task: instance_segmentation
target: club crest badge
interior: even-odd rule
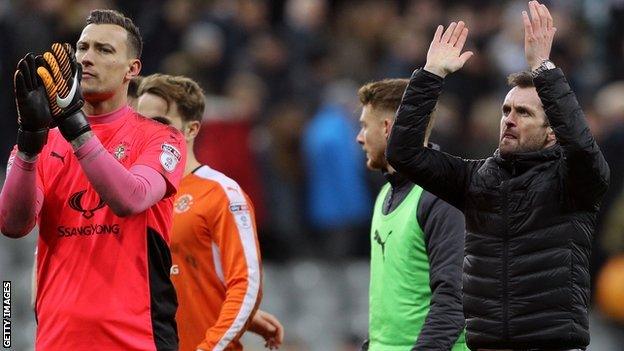
[[[112,152],[113,156],[119,161],[121,161],[126,158],[129,150],[129,146],[127,143],[123,142],[116,146]]]
[[[174,212],[177,213],[183,213],[188,211],[192,205],[193,203],[193,199],[192,195],[188,194],[183,194],[177,198],[174,204]]]

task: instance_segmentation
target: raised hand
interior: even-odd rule
[[[18,114],[18,121],[19,127],[17,141],[18,150],[32,156],[39,154],[46,143],[52,117],[49,108],[45,89],[42,83],[38,78],[36,72],[36,58],[34,54],[28,53],[23,59],[19,61],[17,69],[14,75],[14,90]]]
[[[529,67],[533,70],[539,67],[541,63],[549,58],[556,29],[553,25],[553,20],[549,11],[545,5],[541,4],[537,1],[531,1],[528,3],[530,14],[530,19],[528,14],[525,10],[522,13],[525,35],[525,56]]]
[[[445,31],[442,25],[438,26],[431,43],[427,55],[427,61],[424,69],[441,77],[445,77],[448,74],[459,70],[474,53],[470,51],[462,52],[468,33],[468,29],[463,21],[459,21],[458,23],[452,22]]]
[[[58,125],[60,131],[67,141],[71,141],[75,139],[79,136],[91,130],[90,126],[81,110],[84,103],[80,88],[81,67],[76,61],[73,50],[69,44],[64,44],[54,43],[51,48],[51,52],[45,52],[42,58],[37,61],[38,66],[37,73],[43,82],[46,90],[54,122]]]

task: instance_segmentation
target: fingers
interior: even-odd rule
[[[35,62],[35,57],[33,53],[28,53],[25,57],[20,60],[18,64],[18,70],[21,72],[24,79],[25,86],[28,91],[34,90],[38,85],[36,78],[37,79],[35,72],[36,67]]]
[[[528,5],[531,16],[532,29],[535,31],[539,29],[550,32],[553,27],[553,19],[547,7],[543,4],[541,4],[537,1],[530,1]]]
[[[277,345],[281,345],[284,339],[284,329],[280,322],[278,320],[277,323],[277,333],[275,337],[275,342],[276,340]]]
[[[529,9],[531,16],[531,20],[533,28],[534,31],[538,30],[542,25],[541,24],[541,19],[539,15],[538,9],[539,5],[538,5],[537,1],[530,1],[529,4]]]
[[[546,25],[546,29],[549,31],[551,31],[553,27],[553,19],[547,7],[543,4],[541,4],[541,6],[543,9],[546,19],[547,24]]]
[[[443,43],[448,43],[457,25],[457,23],[455,22],[451,22],[451,23],[446,30],[442,36],[441,41]]]
[[[538,3],[536,6],[540,17],[540,21],[541,27],[543,33],[548,33],[548,17],[549,15],[546,9],[546,6]]]
[[[454,29],[454,30],[449,41],[449,44],[455,46],[465,27],[465,23],[463,21],[459,21]]]
[[[16,97],[20,100],[24,97],[25,97],[29,89],[28,89],[25,81],[24,76],[20,70],[16,70],[14,74],[14,86]]]
[[[438,25],[435,34],[434,32],[434,37],[432,42],[436,42],[436,43],[441,41],[441,39],[444,28],[442,25]]]
[[[41,79],[45,88],[48,98],[50,102],[50,107],[53,117],[60,115],[60,110],[59,106],[55,103],[57,95],[57,89],[51,74],[45,67],[41,66],[37,68],[37,74]]]
[[[457,48],[461,51],[467,39],[468,33],[469,32],[468,28],[466,28],[464,27],[460,34],[455,46]]]
[[[57,61],[57,60],[53,54],[49,52],[44,52],[43,57],[52,76],[54,78],[54,82],[56,86],[57,92],[61,98],[66,97],[69,92],[66,79],[61,72],[61,70]]]
[[[467,52],[462,53],[459,57],[462,66],[475,54],[471,51],[467,51]]]
[[[534,37],[533,28],[530,20],[528,15],[526,11],[523,11],[522,13],[524,29],[525,31],[525,39]]]
[[[52,52],[58,63],[61,72],[66,81],[72,78],[72,74],[70,62],[70,52],[67,50],[71,50],[71,47],[68,48],[69,44],[54,43],[52,46]]]

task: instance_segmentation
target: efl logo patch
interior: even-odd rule
[[[174,212],[179,213],[183,213],[189,210],[191,206],[193,203],[193,199],[192,195],[188,194],[183,194],[177,198],[174,204]]]
[[[231,203],[229,209],[230,207],[230,211],[234,213],[246,211],[249,211],[249,208],[247,204],[245,203]]]
[[[177,148],[169,144],[162,144],[162,152],[160,156],[160,162],[164,169],[168,172],[173,172],[181,159],[181,155]]]

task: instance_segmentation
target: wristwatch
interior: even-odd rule
[[[535,78],[540,74],[545,71],[551,70],[556,68],[555,64],[552,61],[548,60],[544,60],[537,68],[531,71],[532,78]]]

